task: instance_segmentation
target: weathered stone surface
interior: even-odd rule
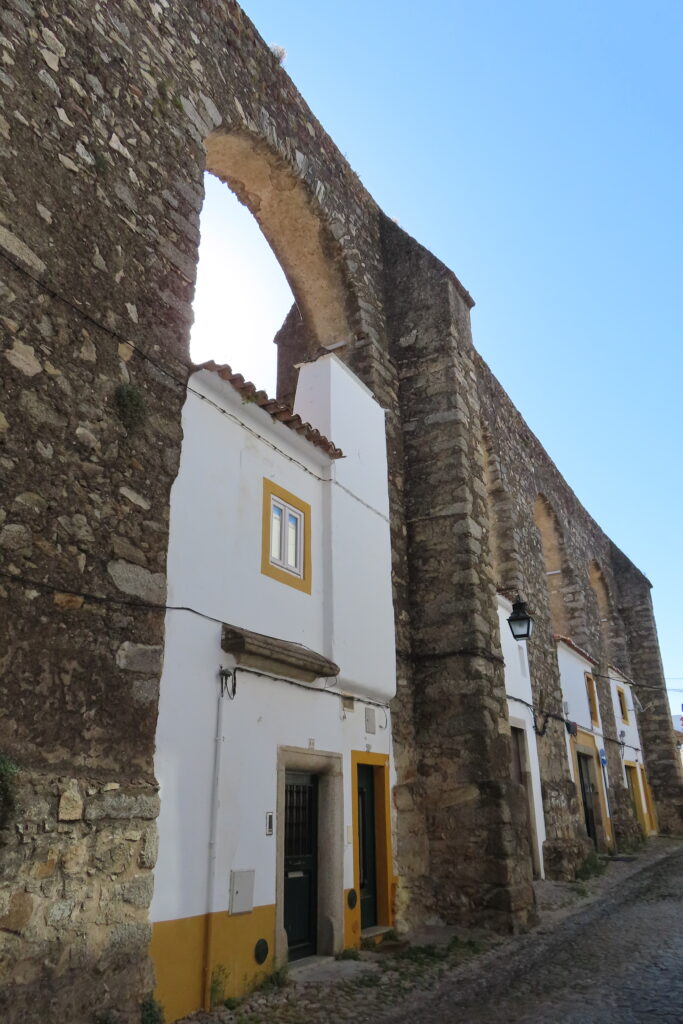
[[[116,655],[116,662],[119,667],[127,671],[145,673],[160,673],[163,659],[163,648],[159,646],[152,646],[137,644],[126,641],[119,648]]]
[[[21,524],[9,523],[2,527],[0,531],[0,547],[12,552],[30,551],[32,543],[32,536],[29,528]]]
[[[103,793],[88,800],[86,805],[84,818],[88,821],[97,821],[101,819],[122,819],[127,821],[133,819],[154,819],[158,816],[159,804],[158,795],[137,794],[121,791]]]
[[[10,932],[20,934],[24,931],[30,922],[33,910],[34,901],[32,896],[26,892],[21,893],[16,893],[10,898],[9,907],[6,913],[0,915],[0,931]]]
[[[557,708],[560,697],[550,605],[560,592],[572,632],[602,662],[609,655],[643,684],[645,742],[661,823],[680,830],[680,775],[665,700],[648,584],[588,518],[471,346],[468,295],[453,274],[381,213],[236,3],[79,5],[75,0],[12,1],[3,15],[4,89],[0,93],[0,182],[5,220],[0,226],[1,283],[3,360],[1,563],[12,577],[0,589],[0,650],[13,669],[0,675],[0,751],[20,761],[26,789],[0,852],[0,911],[22,946],[12,940],[0,986],[0,1019],[12,1024],[59,1020],[87,1024],[111,1010],[127,1023],[138,1020],[141,995],[151,990],[145,880],[156,859],[153,752],[164,611],[165,581],[169,493],[178,464],[204,169],[228,182],[258,218],[294,289],[297,304],[278,334],[280,394],[293,392],[297,363],[330,342],[387,411],[398,687],[392,715],[399,787],[395,799],[399,921],[413,924],[436,915],[515,929],[531,917],[530,867],[521,853],[525,811],[509,775],[510,747],[495,606],[496,587],[524,591],[538,619],[531,663],[535,702]],[[562,723],[551,722],[539,745],[548,831],[547,863],[568,874],[581,848],[575,790],[568,776]],[[533,507],[540,488],[565,529],[566,576],[550,594]],[[55,778],[70,775],[86,798],[83,819],[59,820]],[[144,401],[145,422],[127,430],[117,413],[115,391],[124,382]],[[600,636],[598,597],[586,567],[598,561],[608,598],[608,634]],[[609,748],[611,796],[617,795],[614,751]],[[45,504],[17,500],[37,493]],[[102,791],[115,778],[122,789]]]
[[[59,802],[58,819],[61,821],[73,821],[80,820],[83,816],[83,810],[84,806],[83,799],[78,788],[78,784],[76,780],[72,780],[68,788],[61,793]]]
[[[5,351],[5,356],[9,363],[26,376],[32,377],[41,372],[42,368],[40,361],[36,358],[34,348],[29,345],[24,345],[20,340],[15,340],[13,347]]]
[[[166,581],[164,573],[153,573],[138,565],[121,560],[108,562],[107,570],[116,587],[125,593],[157,605],[161,605],[165,602],[166,590]]]

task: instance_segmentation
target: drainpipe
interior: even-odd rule
[[[222,679],[217,700],[213,774],[212,784],[208,852],[207,895],[205,926],[204,979],[204,1008],[210,1011],[211,987],[211,968],[213,949],[213,903],[215,888],[217,849],[216,844],[218,813],[220,805],[219,789],[221,774],[222,749],[224,740],[223,725],[226,689]]]

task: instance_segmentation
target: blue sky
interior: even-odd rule
[[[323,4],[309,0],[245,0],[244,9],[266,41],[286,47],[285,67],[314,112],[382,208],[453,269],[477,301],[472,317],[475,344],[590,513],[651,580],[664,662],[675,712],[683,701],[683,647],[678,605],[681,570],[682,441],[680,396],[683,373],[680,303],[683,262],[683,141],[681,133],[683,3],[653,0],[649,3],[475,0]],[[273,334],[290,302],[286,284],[246,211],[220,201],[228,191],[214,183],[205,206],[193,354],[224,359],[272,390]],[[259,293],[260,301],[246,303],[251,315],[231,326],[220,316],[225,346],[208,352],[199,335],[216,335],[209,294],[225,297],[226,266],[237,298]]]

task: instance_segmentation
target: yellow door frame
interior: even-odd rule
[[[359,890],[360,864],[359,844],[358,771],[359,764],[373,766],[377,902],[377,918],[379,926],[392,927],[394,922],[394,889],[389,766],[389,755],[362,751],[351,751],[352,822],[353,838],[353,874],[356,903],[353,908],[346,906],[345,942],[346,946],[359,946],[361,937],[360,922],[360,894]]]
[[[612,845],[614,841],[611,821],[605,792],[602,766],[595,735],[579,728],[576,736],[571,736],[571,745],[575,784],[579,801],[582,801],[579,777],[578,758],[578,752],[592,757],[597,789],[601,820],[599,824],[603,830],[608,847]]]
[[[636,806],[636,815],[644,836],[648,835],[650,830],[648,818],[643,800],[643,794],[641,790],[640,777],[638,766],[635,762],[628,761],[624,761],[624,767],[627,774],[630,770],[631,788]]]
[[[658,829],[658,823],[652,795],[644,763],[640,767],[641,779],[645,796],[646,805],[650,828],[650,833],[655,834]]]

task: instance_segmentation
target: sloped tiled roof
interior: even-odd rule
[[[282,423],[314,445],[324,451],[332,459],[343,458],[343,451],[309,423],[305,422],[287,405],[269,397],[265,391],[257,389],[255,385],[240,374],[234,373],[229,365],[225,364],[220,365],[211,360],[197,365],[196,370],[207,370],[214,373],[227,382],[242,396],[243,400],[253,402],[270,415],[274,420]]]
[[[561,642],[590,663],[596,666],[600,663],[570,638],[560,634],[554,634],[553,639],[557,642]]]

